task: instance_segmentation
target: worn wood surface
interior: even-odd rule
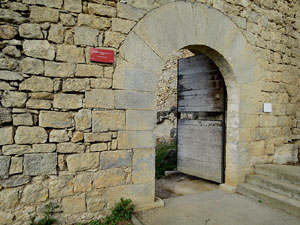
[[[189,120],[178,120],[178,170],[182,172],[190,171],[189,172],[190,175],[199,176],[203,178],[215,181],[221,183],[222,161],[222,121]]]
[[[178,69],[178,112],[187,114],[194,113],[201,113],[202,117],[197,117],[178,119],[178,150],[177,167],[178,171],[220,183],[222,182],[223,168],[223,120],[220,119],[220,115],[224,113],[224,82],[221,74],[218,68],[209,58],[204,55],[199,55],[192,57],[179,60]],[[212,119],[212,114],[217,115]],[[210,117],[205,118],[205,115],[210,115]],[[222,119],[225,117],[221,116]]]
[[[201,55],[179,60],[178,83],[178,112],[194,111],[223,112],[223,91],[224,93],[223,85],[224,87],[222,75],[217,67],[210,59],[202,55]]]

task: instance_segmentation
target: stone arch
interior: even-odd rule
[[[245,175],[250,169],[249,142],[255,140],[255,126],[251,122],[251,118],[261,112],[261,104],[262,100],[257,97],[261,91],[261,82],[262,71],[258,63],[254,52],[242,33],[232,21],[224,14],[203,4],[199,3],[176,2],[167,4],[153,10],[140,20],[127,37],[121,47],[114,77],[113,89],[117,89],[116,98],[116,108],[122,92],[143,98],[133,106],[136,110],[155,110],[155,104],[157,80],[165,61],[172,55],[180,49],[185,48],[193,49],[206,54],[216,63],[223,75],[226,85],[228,98],[226,144],[226,160],[225,183],[233,186],[244,181]],[[129,105],[126,109],[132,109]]]

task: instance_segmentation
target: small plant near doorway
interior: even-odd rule
[[[59,206],[52,202],[50,202],[50,203],[44,206],[43,213],[44,217],[41,219],[37,221],[36,220],[36,216],[31,217],[31,221],[30,225],[51,225],[55,223],[56,221],[57,220],[52,217],[55,209],[59,207]]]
[[[111,210],[111,214],[105,217],[103,221],[89,221],[91,222],[84,224],[86,225],[132,225],[132,223],[131,221],[134,208],[134,206],[131,200],[132,199],[125,199],[121,198],[119,202],[115,204],[114,208],[110,209]],[[81,223],[80,223],[76,225],[84,225]]]
[[[176,142],[170,142],[172,143],[158,144],[156,147],[156,157],[155,161],[156,169],[155,175],[157,179],[161,178],[165,173],[165,171],[171,171],[177,168],[177,153],[176,146],[177,148]]]

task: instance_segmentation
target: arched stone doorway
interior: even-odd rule
[[[246,39],[233,22],[221,12],[198,3],[177,2],[165,5],[148,13],[132,30],[121,47],[114,80],[113,88],[128,92],[128,96],[135,96],[137,104],[134,109],[149,111],[155,110],[155,100],[157,88],[157,80],[166,59],[180,49],[185,48],[194,49],[205,54],[215,62],[222,74],[226,85],[228,100],[226,123],[226,160],[225,183],[233,186],[244,181],[245,174],[250,171],[250,162],[249,149],[247,143],[255,138],[251,132],[256,129],[251,123],[252,116],[259,113],[261,106],[258,93],[262,90],[260,79],[262,72],[258,64],[254,53]],[[151,130],[151,126],[149,126],[138,130]],[[154,147],[154,137],[153,144],[145,147]]]

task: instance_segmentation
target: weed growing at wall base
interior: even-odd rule
[[[115,204],[114,208],[110,209],[111,210],[111,214],[108,216],[106,216],[102,222],[100,221],[92,221],[86,224],[87,225],[131,225],[130,220],[131,220],[134,208],[134,205],[133,205],[131,200],[129,199],[125,199],[125,201],[122,197],[119,202]],[[76,224],[79,225],[84,225],[82,224]]]

